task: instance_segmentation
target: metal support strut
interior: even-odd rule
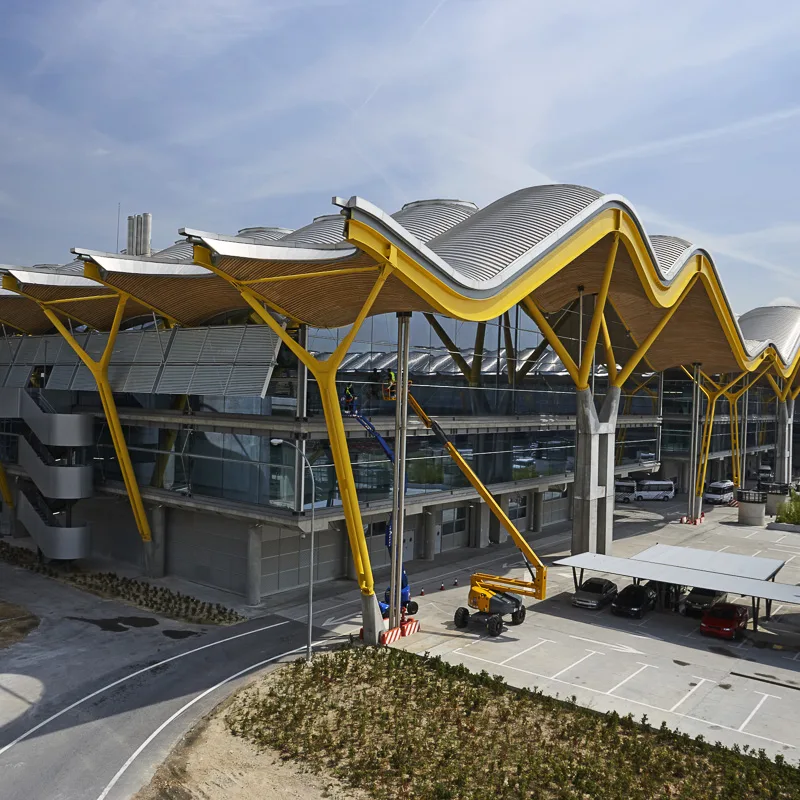
[[[405,505],[406,444],[408,409],[408,367],[410,344],[410,313],[398,313],[396,384],[395,454],[394,467],[391,562],[389,628],[399,627],[401,619],[401,599]]]

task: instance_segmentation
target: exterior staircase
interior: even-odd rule
[[[77,501],[93,496],[93,470],[88,456],[93,440],[93,415],[57,412],[40,393],[32,394],[22,389],[1,388],[0,393],[0,418],[21,420],[20,431],[17,435],[17,462],[25,477],[18,482],[17,505],[17,521],[23,525],[37,545],[43,556],[52,559],[69,560],[87,557],[90,552],[91,540],[88,526],[72,526],[72,508]]]

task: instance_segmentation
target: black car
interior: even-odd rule
[[[611,607],[613,614],[642,618],[646,612],[655,609],[657,600],[657,592],[652,586],[631,584],[622,589],[613,600]]]
[[[725,602],[727,598],[727,594],[723,592],[701,588],[694,588],[682,602],[680,608],[680,613],[689,616],[702,616],[702,613],[716,603],[721,603]]]
[[[617,586],[609,580],[597,577],[593,577],[588,579],[582,583],[574,595],[572,601],[573,606],[592,609],[599,609],[612,602],[617,593]]]

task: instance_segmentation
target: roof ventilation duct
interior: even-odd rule
[[[128,216],[128,230],[126,254],[136,256],[151,256],[152,222],[152,214],[148,213]]]

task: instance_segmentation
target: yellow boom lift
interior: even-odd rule
[[[477,612],[471,615],[468,608],[460,607],[455,611],[454,622],[459,629],[467,626],[471,620],[484,623],[490,636],[497,636],[502,632],[503,616],[510,615],[511,624],[519,625],[524,621],[526,612],[522,597],[546,598],[547,569],[489,491],[480,480],[437,422],[428,416],[413,396],[409,392],[408,403],[423,423],[438,439],[469,482],[487,504],[491,512],[510,536],[522,554],[531,577],[531,581],[512,579],[477,572],[471,576],[468,606]]]

